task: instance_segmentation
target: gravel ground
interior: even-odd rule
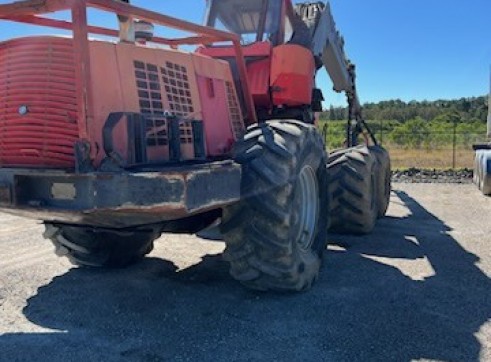
[[[396,170],[392,172],[392,180],[396,183],[456,183],[460,184],[465,183],[472,183],[473,175],[473,170],[469,169],[461,169],[457,170],[451,169],[447,170],[425,169],[410,168],[405,170]]]
[[[326,261],[318,282],[310,292],[293,295],[281,295],[249,292],[228,277],[227,266],[218,255],[223,249],[223,243],[206,241],[192,236],[163,236],[150,256],[134,267],[117,271],[86,270],[73,267],[64,259],[54,256],[51,245],[41,238],[42,227],[34,222],[0,214],[0,361],[7,361],[376,361],[436,360],[441,361],[491,361],[491,222],[491,198],[485,198],[471,185],[427,184],[399,184],[394,186],[388,217],[381,220],[375,232],[367,237],[330,236],[331,245],[325,254]]]

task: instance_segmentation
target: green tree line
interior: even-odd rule
[[[485,122],[488,110],[488,101],[486,96],[479,97],[461,98],[457,100],[416,101],[405,102],[398,99],[394,100],[383,101],[376,103],[367,103],[363,105],[364,114],[364,118],[368,120],[395,120],[401,122],[420,118],[426,121],[431,121],[440,116],[451,113],[458,113],[461,119],[465,121],[474,121],[479,120]],[[340,120],[347,118],[347,108],[343,107],[331,107],[323,113],[321,118],[325,120]]]

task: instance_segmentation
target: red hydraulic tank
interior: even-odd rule
[[[273,49],[270,84],[272,93],[273,104],[277,106],[288,106],[292,107],[311,104],[312,96],[312,90],[314,87],[314,81],[315,67],[314,58],[310,50],[301,46],[292,44],[279,45]]]

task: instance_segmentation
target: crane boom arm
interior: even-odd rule
[[[344,39],[337,29],[335,21],[333,17],[329,3],[317,2],[313,3],[296,4],[295,9],[296,13],[302,20],[309,30],[310,36],[310,46],[319,67],[324,67],[332,80],[334,91],[339,92],[345,92],[349,107],[349,121],[357,121],[357,125],[359,129],[365,128],[370,135],[374,143],[376,143],[375,138],[364,121],[362,114],[362,107],[358,95],[356,85],[356,70],[355,65],[347,58],[344,48]],[[351,130],[347,131],[351,134]]]

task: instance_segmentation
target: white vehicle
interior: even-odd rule
[[[473,145],[476,152],[475,160],[474,173],[474,182],[485,195],[491,196],[491,143],[485,144]],[[488,105],[487,132],[488,139],[491,139],[491,88],[490,90]]]

